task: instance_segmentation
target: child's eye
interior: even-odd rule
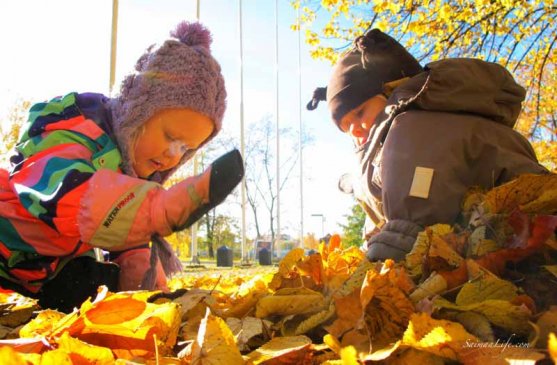
[[[172,155],[176,156],[177,155],[183,156],[189,149],[186,143],[183,142],[178,140],[174,140],[170,143],[169,148],[169,150]]]

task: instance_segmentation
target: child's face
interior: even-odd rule
[[[378,114],[385,108],[387,99],[382,95],[377,95],[372,97],[349,112],[343,117],[340,123],[340,128],[352,137],[356,145],[359,146],[367,142],[369,136],[369,132]]]
[[[187,151],[196,149],[213,133],[214,123],[206,116],[190,109],[166,109],[158,111],[145,123],[143,133],[139,135],[134,148],[133,169],[140,178],[146,178],[157,171],[164,171],[175,167]]]

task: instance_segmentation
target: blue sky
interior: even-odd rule
[[[39,101],[72,91],[108,93],[112,0],[20,0],[0,2],[0,31],[3,48],[0,71],[0,115],[3,121],[7,110],[18,98]],[[355,167],[351,142],[348,137],[340,133],[331,121],[324,103],[315,111],[307,112],[305,106],[316,86],[323,86],[328,79],[331,67],[328,63],[311,59],[306,45],[302,41],[301,70],[301,98],[298,89],[298,34],[290,30],[290,25],[296,22],[296,12],[287,1],[279,1],[279,114],[281,126],[293,128],[297,134],[299,127],[299,102],[302,106],[301,118],[304,130],[314,136],[314,143],[303,152],[304,232],[321,233],[321,218],[311,216],[322,213],[325,217],[324,231],[329,232],[340,231],[337,223],[343,221],[354,201],[337,190],[338,176]],[[244,121],[246,125],[260,120],[264,115],[275,115],[276,90],[275,45],[275,0],[242,0],[243,31]],[[119,89],[117,82],[129,72],[146,47],[167,37],[169,31],[181,20],[196,20],[196,0],[119,0],[118,47],[115,90]],[[212,53],[221,64],[228,91],[228,105],[223,128],[235,138],[239,147],[240,64],[238,0],[200,0],[200,19],[213,33]],[[283,231],[295,235],[299,233],[300,211],[299,167],[281,197],[281,218]],[[251,227],[250,214],[248,210],[248,231]]]

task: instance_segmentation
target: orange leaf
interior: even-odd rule
[[[63,331],[90,344],[110,348],[120,358],[151,357],[157,351],[162,355],[170,353],[175,343],[180,324],[180,312],[177,304],[172,302],[157,304],[145,302],[141,300],[150,296],[149,292],[124,292],[115,294],[110,294],[98,303],[84,302],[76,319],[70,324]]]
[[[314,253],[304,258],[304,260],[297,262],[296,266],[301,274],[310,276],[310,277],[318,286],[323,284],[324,273],[322,257],[320,253]]]
[[[328,332],[335,337],[339,338],[348,330],[355,327],[362,316],[363,312],[360,300],[360,289],[355,289],[350,295],[339,298],[335,298],[336,318],[334,322],[330,325],[325,327]]]
[[[333,252],[336,249],[342,249],[342,245],[340,235],[336,234],[334,234],[330,237],[329,244],[329,252]]]

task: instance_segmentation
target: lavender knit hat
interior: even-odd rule
[[[182,22],[169,34],[172,38],[159,45],[151,45],[137,62],[135,68],[136,72],[127,76],[122,82],[120,94],[110,102],[116,138],[123,158],[122,166],[125,173],[136,177],[132,167],[133,152],[131,136],[135,135],[140,127],[159,110],[167,108],[186,108],[194,110],[210,118],[215,126],[213,132],[202,145],[206,143],[220,131],[226,104],[226,92],[220,66],[212,56],[210,50],[212,38],[208,29],[198,22]],[[179,167],[192,156],[195,151],[186,154],[174,169],[153,175],[152,180],[162,183]]]

